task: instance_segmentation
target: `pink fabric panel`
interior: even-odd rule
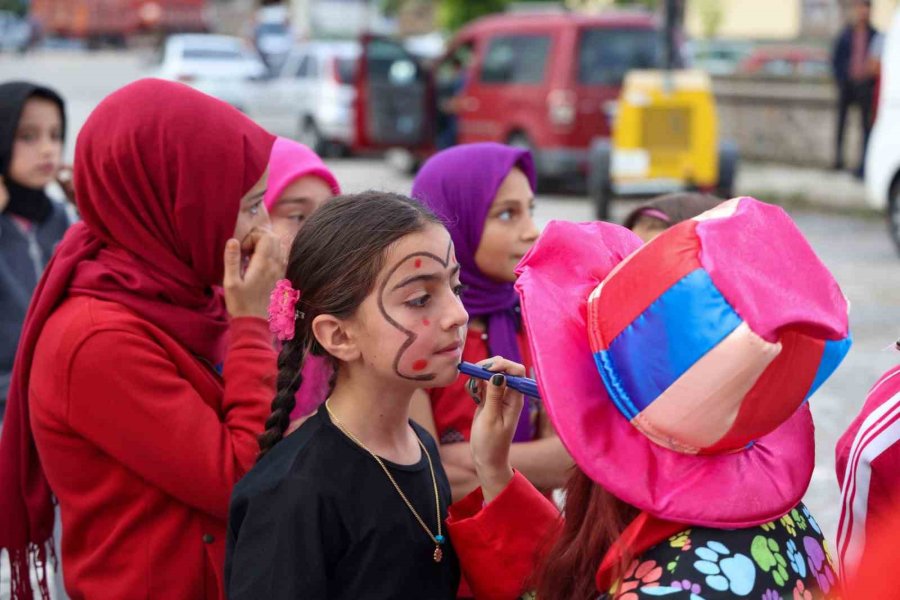
[[[675,451],[693,454],[718,442],[732,427],[745,396],[765,369],[780,354],[781,344],[771,344],[754,334],[745,322],[696,363],[631,422],[657,444]]]
[[[847,302],[837,283],[803,237],[796,233],[797,228],[783,209],[745,197],[736,200],[740,203],[733,217],[726,219],[717,218],[702,220],[696,229],[702,245],[701,262],[722,294],[751,329],[767,341],[776,342],[780,328],[789,323],[818,337],[830,340],[844,339],[848,334]],[[782,240],[777,252],[758,252],[761,239]]]

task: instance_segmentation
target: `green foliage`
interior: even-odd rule
[[[0,0],[0,10],[6,11],[10,11],[19,15],[24,15],[26,12],[26,4],[24,0]]]

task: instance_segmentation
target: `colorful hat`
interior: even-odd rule
[[[295,181],[304,176],[312,175],[321,179],[331,190],[333,194],[337,195],[341,193],[340,187],[335,177],[322,160],[312,149],[298,142],[280,137],[275,140],[270,156],[268,185],[264,198],[264,203],[267,210],[271,210],[286,188]]]
[[[806,401],[842,361],[850,346],[847,303],[836,282],[783,209],[741,197],[677,225],[643,247],[631,233],[610,224],[551,223],[519,266],[518,288],[542,397],[560,438],[584,473],[622,500],[662,519],[712,527],[746,527],[777,519],[799,502],[808,487],[814,464],[814,428]],[[636,250],[619,264],[615,260]]]

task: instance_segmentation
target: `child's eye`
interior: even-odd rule
[[[511,221],[514,215],[514,211],[512,210],[505,210],[497,215],[497,218],[504,221]]]
[[[248,210],[249,214],[253,216],[256,216],[259,212],[261,204],[262,204],[262,199],[251,206]]]
[[[408,306],[415,308],[421,308],[425,307],[430,299],[430,295],[426,294],[424,295],[410,300],[405,303]]]
[[[459,297],[463,294],[466,289],[467,286],[463,285],[464,284],[460,284],[458,285],[453,287],[453,293],[458,297]]]
[[[298,214],[290,217],[292,219],[298,222],[302,222],[305,220],[306,216],[303,214]]]
[[[37,140],[37,135],[31,132],[24,132],[17,135],[18,139],[24,142],[32,142]]]

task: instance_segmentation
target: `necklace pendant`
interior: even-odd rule
[[[442,561],[443,557],[443,552],[439,544],[435,548],[433,555],[433,559],[435,563],[439,563]]]

